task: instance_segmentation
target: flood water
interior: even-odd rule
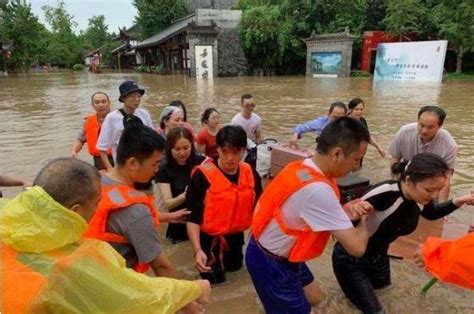
[[[12,75],[7,78],[0,78],[0,174],[13,174],[31,179],[45,163],[55,157],[68,156],[74,140],[82,125],[84,116],[90,112],[90,95],[97,90],[106,91],[111,97],[113,108],[118,108],[118,86],[124,79],[134,79],[147,90],[141,105],[151,113],[156,126],[162,108],[172,100],[181,99],[188,107],[188,119],[197,131],[200,113],[207,107],[215,107],[221,112],[221,123],[227,123],[239,109],[240,96],[245,93],[253,94],[257,104],[256,111],[261,117],[263,136],[285,141],[291,138],[293,126],[326,113],[330,103],[337,100],[347,102],[355,96],[364,99],[366,106],[364,114],[368,122],[371,133],[380,144],[387,148],[396,132],[403,124],[416,121],[417,110],[423,105],[440,104],[448,113],[445,125],[457,142],[459,149],[455,173],[452,182],[452,195],[467,193],[474,185],[474,110],[471,103],[474,98],[474,82],[445,82],[441,86],[425,85],[410,86],[397,84],[373,86],[372,80],[367,78],[323,79],[301,77],[266,77],[216,78],[211,81],[199,81],[183,76],[160,76],[132,73],[110,73],[100,74],[74,73],[46,73],[47,74]],[[474,313],[474,292],[459,289],[439,283],[432,288],[426,297],[420,297],[419,290],[430,277],[409,262],[392,260],[392,286],[378,294],[388,313]],[[213,289],[213,303],[207,308],[207,313],[263,313],[247,272],[243,270],[228,276],[228,283]],[[329,296],[317,309],[324,313],[357,313],[356,309],[343,295],[332,272],[329,246],[322,257],[309,263],[315,277]],[[171,246],[164,238],[165,250],[184,278],[197,278],[189,242]],[[364,162],[363,174],[375,182],[389,177],[389,160],[380,158],[374,147],[369,147]],[[466,224],[474,221],[474,207],[466,207],[449,216],[451,220]],[[314,138],[310,133],[303,137],[302,144],[309,147],[314,146]],[[4,194],[10,197],[19,192],[17,188],[4,189]],[[91,161],[84,150],[80,158]]]

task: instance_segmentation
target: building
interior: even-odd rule
[[[194,13],[177,20],[172,25],[161,32],[142,41],[136,45],[132,46],[136,53],[137,64],[141,64],[158,69],[163,73],[186,74],[192,76],[233,76],[246,74],[248,67],[238,34],[238,28],[243,11],[237,10],[215,9],[196,9]]]
[[[111,51],[116,61],[116,66],[118,69],[125,68],[132,68],[142,62],[137,62],[135,51],[132,47],[138,44],[139,30],[137,25],[134,25],[128,29],[119,29],[119,34],[114,39],[122,42],[122,44],[116,48]]]

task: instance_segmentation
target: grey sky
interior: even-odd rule
[[[73,20],[77,23],[76,33],[87,28],[88,23],[88,19],[95,15],[104,15],[109,32],[113,32],[118,33],[118,27],[131,27],[137,13],[136,9],[133,5],[131,0],[64,0],[68,13],[74,16]],[[57,4],[57,0],[27,0],[31,5],[33,13],[40,18],[41,22],[46,25],[43,12],[40,8],[45,5],[56,6]]]

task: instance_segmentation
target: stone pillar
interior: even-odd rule
[[[306,76],[323,76],[346,77],[350,76],[353,43],[355,36],[350,34],[348,28],[344,32],[329,34],[320,34],[316,35],[313,31],[310,38],[306,39],[307,50]]]
[[[196,75],[196,45],[207,45],[212,46],[212,54],[213,76],[216,77],[218,76],[218,48],[217,42],[218,30],[215,23],[211,23],[211,25],[207,26],[199,26],[193,23],[190,23],[188,31],[188,35],[189,51],[188,56],[190,60],[190,76],[195,77]]]

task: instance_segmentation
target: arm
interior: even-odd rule
[[[184,192],[175,197],[172,197],[171,186],[169,183],[163,183],[159,182],[158,185],[161,191],[163,198],[163,199],[165,206],[168,210],[176,207],[184,203],[185,201],[186,196],[186,192]]]
[[[106,151],[100,150],[99,153],[100,153],[100,157],[107,170],[108,171],[110,172],[113,168],[113,167],[109,161],[108,156]]]
[[[193,247],[195,263],[198,270],[202,272],[209,272],[212,268],[207,266],[207,257],[201,248],[200,237],[200,223],[202,225],[204,209],[204,201],[207,190],[209,187],[209,183],[201,171],[197,170],[191,178],[186,195],[186,201],[188,208],[192,211],[188,218],[187,227],[188,236],[191,242]]]
[[[322,129],[319,122],[319,117],[318,119],[307,121],[302,124],[296,126],[294,130],[294,135],[295,133],[298,139],[305,133],[308,132],[318,132],[318,133],[322,131]]]
[[[176,278],[176,272],[175,268],[171,263],[168,258],[163,252],[156,257],[149,263],[155,274],[158,277]]]
[[[369,233],[367,227],[367,216],[363,216],[360,220],[360,223],[354,228],[347,229],[341,230],[331,231],[332,234],[336,239],[346,250],[349,254],[358,257],[362,256],[365,252],[369,237]]]
[[[30,181],[15,177],[11,176],[4,175],[0,175],[0,186],[21,186],[25,187],[32,186],[32,184]]]
[[[377,150],[381,156],[381,157],[385,157],[387,154],[387,152],[378,144],[373,136],[371,136],[369,145],[370,144],[377,149]]]
[[[73,158],[77,158],[79,153],[81,150],[84,144],[85,143],[83,143],[77,139],[76,139],[72,147],[71,152],[71,157]]]
[[[469,194],[467,194],[442,203],[436,203],[432,202],[424,207],[421,213],[422,216],[429,220],[435,220],[443,217],[449,215],[449,214],[465,204],[472,205],[474,204],[474,190]]]
[[[191,222],[187,222],[187,228],[188,236],[192,244],[193,249],[196,268],[201,272],[207,272],[211,271],[211,267],[207,266],[207,257],[205,253],[201,248],[200,241],[200,226],[196,224]]]
[[[261,142],[261,131],[260,126],[256,129],[255,133],[256,139],[256,144],[260,144]]]

